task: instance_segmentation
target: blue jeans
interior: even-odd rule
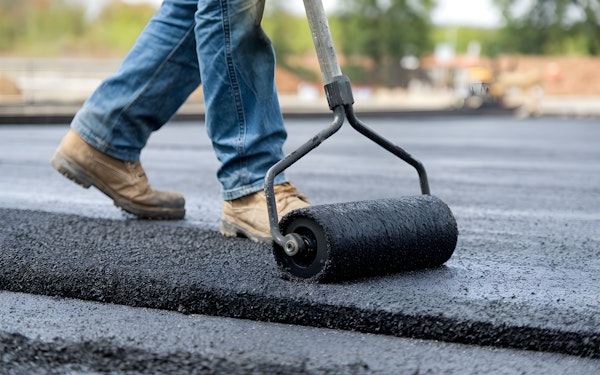
[[[217,176],[223,187],[223,199],[229,200],[262,190],[266,171],[283,157],[282,147],[287,135],[284,126],[274,81],[275,58],[271,43],[260,26],[264,8],[264,0],[165,0],[143,31],[115,74],[103,82],[88,99],[73,119],[71,127],[93,147],[118,159],[136,161],[152,132],[157,130],[169,120],[192,92],[202,83],[206,110],[206,127],[217,157],[221,164]],[[278,176],[276,183],[285,182],[284,174]]]

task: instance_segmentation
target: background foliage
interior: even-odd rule
[[[432,53],[436,44],[443,42],[453,45],[457,54],[464,53],[470,41],[480,41],[482,54],[492,57],[508,53],[545,55],[600,55],[600,0],[493,0],[503,14],[504,26],[497,30],[462,27],[436,27],[430,23],[429,13],[435,4],[435,0],[344,0],[344,8],[329,18],[338,53],[344,57],[344,71],[352,73],[354,82],[366,81],[387,84],[398,84],[402,71],[400,60],[406,55],[418,57]],[[85,0],[0,0],[0,54],[34,56],[124,56],[156,8],[143,4],[128,4],[117,0],[109,1],[99,14],[90,17],[83,5]],[[290,13],[284,0],[268,0],[269,7],[262,24],[274,43],[279,63],[305,78],[315,78],[315,71],[305,66],[299,56],[314,53],[310,32],[304,16]]]
[[[35,56],[98,55],[120,56],[127,52],[146,23],[155,11],[153,6],[145,4],[128,4],[117,1],[110,2],[99,15],[91,19],[86,15],[86,11],[81,2],[70,0],[0,0],[0,53],[10,55]]]
[[[519,0],[494,0],[500,9],[506,22],[499,35],[497,42],[502,51],[527,54],[569,54],[600,55],[600,0],[543,0],[529,1],[529,6],[519,10],[518,6],[524,3]]]

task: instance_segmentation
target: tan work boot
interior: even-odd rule
[[[165,192],[154,190],[150,187],[144,171],[140,163],[116,159],[95,149],[89,145],[74,131],[70,130],[64,138],[50,161],[51,165],[63,175],[87,189],[93,185],[113,200],[116,206],[140,218],[153,219],[182,219],[186,213],[184,207],[185,201],[183,195],[176,192]]]
[[[234,200],[224,201],[220,233],[228,237],[241,236],[246,237],[256,242],[269,242],[272,238],[270,232],[270,228],[268,216],[266,198],[263,190]],[[279,219],[292,210],[308,206],[309,204],[307,197],[299,193],[291,183],[286,183],[274,186],[274,189]]]

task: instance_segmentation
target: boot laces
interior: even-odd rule
[[[145,172],[143,168],[141,168],[141,163],[137,162],[128,162],[128,167],[131,171],[135,173],[136,178],[141,179],[145,177],[146,176]]]

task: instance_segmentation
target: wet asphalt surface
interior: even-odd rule
[[[446,118],[364,119],[368,124],[421,160],[427,169],[432,192],[453,210],[460,232],[455,253],[443,267],[325,285],[285,280],[276,266],[270,246],[239,239],[222,238],[217,232],[220,213],[220,188],[214,176],[218,165],[201,124],[171,123],[152,137],[141,158],[154,188],[179,190],[187,196],[186,221],[140,221],[118,211],[99,191],[83,189],[53,171],[47,162],[68,127],[64,126],[0,126],[0,276],[0,343],[3,373],[98,373],[231,372],[246,373],[561,373],[600,373],[600,122],[596,119],[517,119],[506,117],[456,117]],[[316,205],[419,194],[419,185],[415,171],[346,127],[288,171],[288,176]],[[326,119],[288,120],[288,152],[330,123]]]

